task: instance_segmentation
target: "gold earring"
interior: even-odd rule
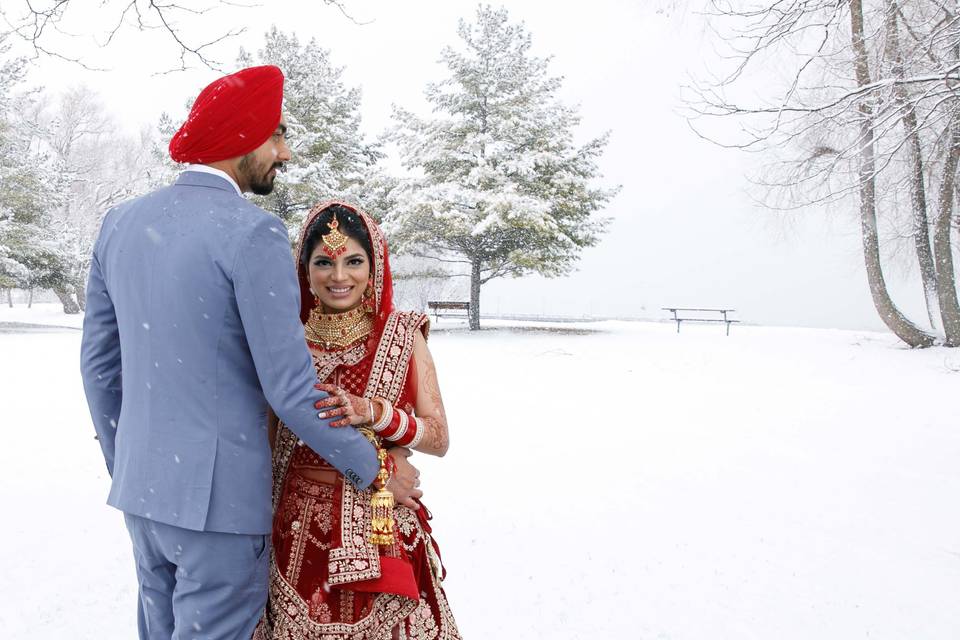
[[[364,308],[367,313],[371,314],[375,312],[374,303],[374,290],[372,280],[367,283],[364,293]]]

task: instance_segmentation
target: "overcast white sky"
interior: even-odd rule
[[[533,35],[536,54],[554,56],[552,72],[564,76],[563,99],[581,105],[583,140],[611,129],[611,141],[601,162],[605,183],[624,187],[605,213],[615,221],[600,245],[585,252],[576,274],[560,279],[527,278],[492,282],[483,288],[484,311],[660,317],[664,306],[722,306],[738,309],[743,320],[756,323],[847,328],[882,328],[869,299],[854,212],[808,212],[787,220],[751,204],[745,173],[757,159],[714,147],[693,135],[680,113],[679,90],[690,72],[697,72],[717,54],[694,16],[658,14],[649,2],[604,0],[574,3],[514,0],[508,4],[512,19],[524,21]],[[239,45],[255,51],[271,23],[331,50],[333,63],[345,67],[344,82],[363,89],[363,119],[370,137],[387,127],[392,102],[423,113],[427,108],[421,92],[426,82],[443,78],[444,68],[436,63],[441,47],[455,43],[457,18],[472,18],[476,3],[458,0],[399,2],[395,0],[346,1],[347,8],[364,26],[347,21],[337,10],[308,0],[277,0],[256,8],[221,8],[197,22],[197,37],[244,25],[248,32],[210,51],[230,69]],[[30,80],[51,90],[83,82],[98,91],[124,127],[132,129],[155,121],[163,110],[175,113],[218,73],[205,68],[155,76],[176,64],[176,50],[159,34],[123,30],[107,49],[98,49],[92,37],[70,37],[70,50],[82,52],[90,65],[108,67],[109,71],[89,71],[49,58],[38,59]],[[887,272],[898,305],[922,322],[923,306],[917,278],[892,267]],[[108,28],[101,15],[86,2],[88,13],[75,13],[68,24],[74,33],[97,33],[101,43]],[[12,12],[19,0],[3,0],[4,11]]]

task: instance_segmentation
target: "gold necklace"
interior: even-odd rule
[[[342,348],[352,345],[368,335],[372,332],[374,324],[372,316],[361,306],[343,313],[323,314],[318,306],[311,309],[308,320],[304,327],[306,340],[325,349]]]

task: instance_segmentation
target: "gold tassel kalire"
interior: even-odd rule
[[[395,525],[393,512],[395,503],[392,493],[385,488],[390,477],[386,464],[387,451],[379,447],[377,451],[380,464],[380,469],[376,482],[378,488],[373,494],[371,499],[372,521],[370,541],[374,544],[384,546],[392,545],[395,539],[394,530]]]
[[[377,489],[371,496],[371,509],[372,515],[370,543],[383,546],[393,545],[395,539],[394,529],[395,523],[393,512],[395,503],[393,494],[385,488],[390,478],[390,471],[387,467],[387,452],[381,445],[380,438],[369,428],[361,427],[357,430],[363,435],[376,447],[380,468],[375,483]]]

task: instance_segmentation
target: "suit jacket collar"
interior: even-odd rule
[[[179,186],[196,186],[219,189],[237,195],[236,189],[227,179],[213,174],[197,171],[186,170],[181,173],[174,183]]]

